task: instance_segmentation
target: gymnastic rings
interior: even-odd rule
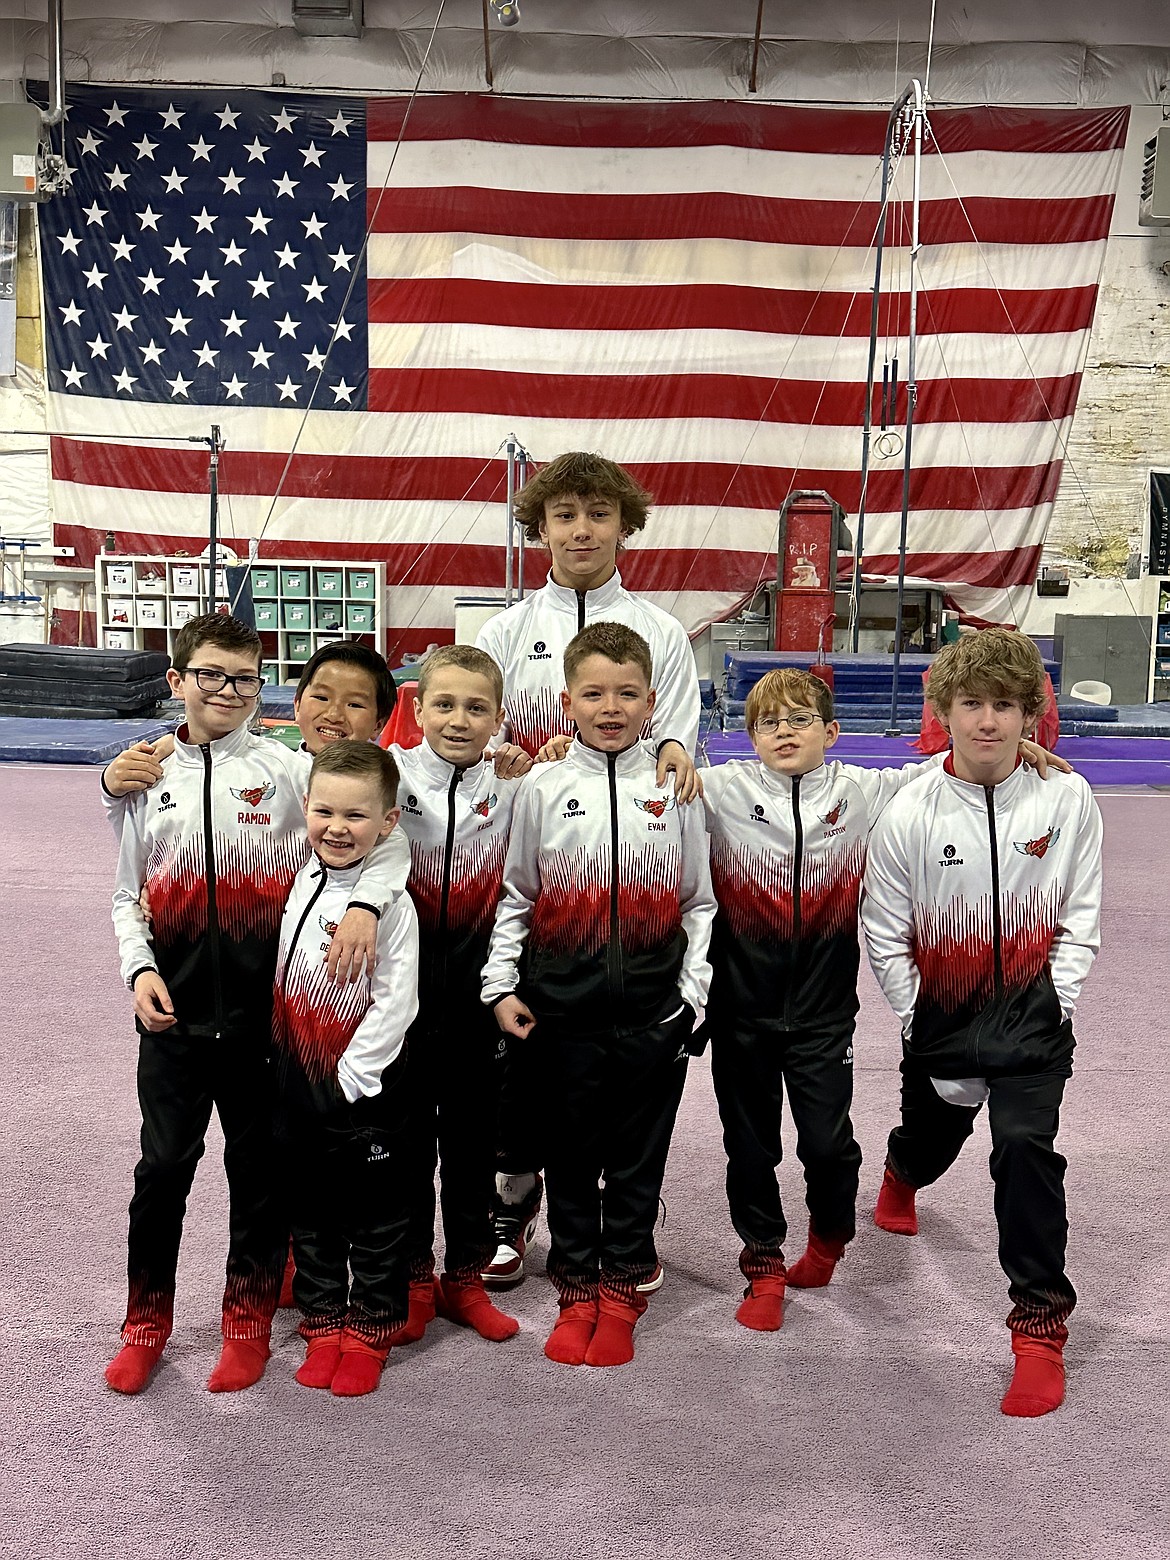
[[[892,458],[901,454],[904,447],[904,441],[901,434],[892,430],[887,430],[880,433],[875,441],[875,448],[878,455],[883,458]]]

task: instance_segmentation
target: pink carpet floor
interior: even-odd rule
[[[756,1336],[735,1325],[737,1242],[725,1215],[719,1130],[706,1060],[693,1064],[669,1166],[659,1244],[668,1279],[639,1328],[637,1362],[616,1371],[568,1370],[545,1361],[540,1348],[554,1311],[539,1240],[513,1306],[523,1327],[517,1339],[494,1346],[438,1321],[422,1344],[393,1354],[377,1395],[350,1403],[303,1391],[291,1378],[300,1355],[291,1312],[280,1313],[274,1357],[260,1386],[242,1396],[209,1396],[203,1384],[215,1355],[225,1222],[224,1186],[215,1130],[189,1207],[175,1335],[152,1388],[138,1400],[118,1399],[101,1381],[123,1310],[125,1212],[136,1151],[135,1048],[128,996],[120,987],[108,907],[114,856],[90,769],[0,767],[5,976],[2,1050],[5,1124],[0,1183],[0,1555],[75,1560],[415,1560],[708,1560],[784,1556],[800,1560],[1147,1560],[1170,1556],[1168,1316],[1170,1312],[1170,1074],[1168,1070],[1170,794],[1103,794],[1107,834],[1105,946],[1078,1015],[1079,1052],[1062,1124],[1071,1217],[1070,1271],[1082,1298],[1072,1322],[1067,1405],[1041,1421],[1008,1421],[997,1410],[1010,1365],[1005,1284],[996,1262],[985,1124],[946,1181],[921,1197],[921,1238],[884,1236],[867,1221],[830,1289],[792,1296],[782,1333]],[[871,1208],[897,1096],[898,1030],[866,972],[857,1043],[856,1122],[864,1152],[863,1215]],[[804,1228],[796,1160],[782,1168],[793,1229]]]

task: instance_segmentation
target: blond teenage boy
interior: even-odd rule
[[[917,1232],[916,1190],[937,1180],[956,1159],[984,1102],[988,1105],[1000,1260],[1009,1282],[1014,1375],[1000,1406],[1005,1414],[1031,1418],[1058,1408],[1064,1396],[1063,1346],[1076,1295],[1066,1273],[1065,1159],[1054,1148],[1062,1097],[1072,1066],[1075,1001],[1100,944],[1101,818],[1087,783],[1077,775],[1059,774],[1045,784],[1019,763],[1017,745],[1045,708],[1044,668],[1032,641],[1011,630],[988,630],[943,648],[932,667],[926,694],[953,742],[945,764],[891,804],[874,830],[866,873],[863,920],[871,964],[903,1030],[902,1120],[889,1136],[887,1167],[874,1218],[881,1228],[910,1236]]]
[[[684,1085],[690,1035],[706,999],[710,970],[705,954],[714,910],[702,813],[678,804],[673,787],[658,783],[654,750],[639,737],[655,707],[650,650],[644,639],[624,624],[592,623],[565,650],[563,708],[578,732],[564,762],[536,766],[517,798],[498,912],[481,991],[506,1036],[528,1039],[538,1069],[540,1107],[534,1114],[543,1138],[551,1245],[547,1269],[559,1292],[560,1315],[544,1349],[549,1358],[565,1364],[620,1365],[634,1358],[633,1327],[647,1305],[644,1287],[658,1269],[653,1230],[672,1129]]]

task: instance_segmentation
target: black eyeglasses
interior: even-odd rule
[[[202,667],[187,667],[180,669],[180,675],[193,675],[201,692],[217,692],[230,684],[235,695],[243,699],[250,699],[256,697],[264,685],[264,679],[256,674],[245,674],[229,675],[217,669]]]
[[[781,724],[787,724],[791,730],[801,730],[809,728],[816,720],[824,718],[818,714],[806,711],[794,711],[785,716],[766,716],[754,723],[754,729],[758,734],[771,735],[778,731]]]

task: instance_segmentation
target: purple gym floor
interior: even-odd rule
[[[138,1133],[131,999],[120,984],[108,906],[116,853],[89,768],[0,765],[1,913],[7,946],[3,1020],[4,1166],[0,1181],[0,1416],[8,1449],[0,1479],[0,1555],[18,1560],[266,1560],[311,1554],[317,1560],[756,1560],[1019,1560],[1166,1560],[1170,1553],[1170,1353],[1165,1345],[1170,1286],[1170,1073],[1165,1064],[1169,797],[1149,791],[1106,795],[1104,947],[1077,1014],[1077,1067],[1063,1108],[1060,1147],[1069,1160],[1070,1272],[1081,1298],[1070,1324],[1067,1404],[1041,1421],[1006,1420],[997,1407],[1010,1372],[1006,1284],[997,1264],[985,1120],[948,1176],[920,1196],[921,1236],[911,1240],[878,1232],[869,1218],[898,1097],[899,1028],[864,968],[857,1038],[855,1128],[865,1156],[857,1238],[828,1289],[790,1293],[782,1332],[751,1335],[733,1320],[743,1285],[723,1193],[724,1160],[707,1058],[691,1066],[663,1191],[667,1213],[656,1234],[667,1281],[637,1329],[637,1360],[617,1370],[566,1369],[542,1357],[556,1306],[541,1269],[548,1248],[543,1218],[522,1287],[501,1301],[522,1323],[518,1338],[491,1345],[440,1319],[419,1344],[393,1352],[378,1393],[349,1403],[298,1387],[292,1374],[302,1355],[292,1312],[279,1313],[268,1372],[251,1392],[213,1397],[203,1387],[217,1349],[227,1211],[217,1126],[195,1182],[180,1263],[176,1330],[156,1379],[140,1399],[116,1398],[101,1381],[124,1309],[126,1212]],[[791,1154],[781,1171],[795,1257],[806,1231],[799,1166]]]

